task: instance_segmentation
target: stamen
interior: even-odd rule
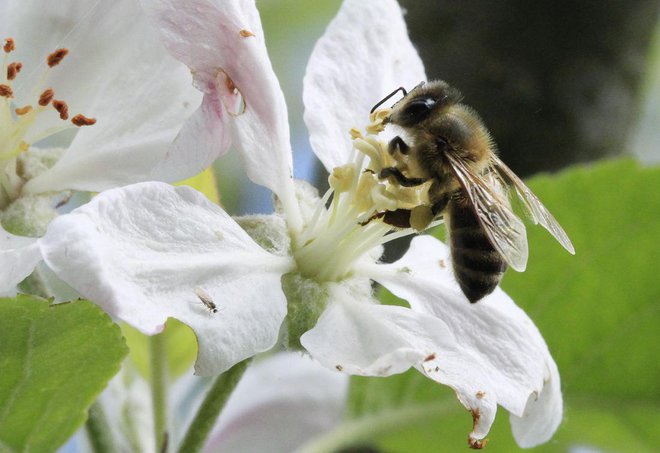
[[[49,55],[48,54],[47,60],[48,66],[52,68],[53,67],[59,64],[69,52],[68,49],[64,48],[60,48],[55,51]]]
[[[50,103],[54,96],[54,90],[50,88],[48,88],[41,94],[38,103],[41,106],[46,106]]]
[[[26,105],[26,106],[18,108],[15,109],[15,113],[19,116],[25,115],[26,114],[33,110],[33,107],[30,105]]]
[[[13,92],[12,88],[8,85],[4,84],[0,84],[0,97],[4,97],[9,98],[13,97]]]
[[[15,50],[15,43],[13,39],[14,38],[7,38],[6,37],[4,46],[3,48],[5,53],[9,53]]]
[[[52,103],[53,107],[58,111],[62,120],[67,120],[68,118],[68,106],[65,101],[59,100],[53,100]]]
[[[88,118],[81,114],[78,114],[72,118],[71,121],[73,124],[79,127],[86,126],[90,126],[95,124],[97,120],[94,118]]]
[[[7,79],[10,80],[14,80],[22,68],[22,63],[18,62],[13,62],[7,66]]]

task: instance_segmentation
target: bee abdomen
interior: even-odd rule
[[[448,207],[447,225],[449,233],[453,268],[457,280],[463,292],[470,302],[474,303],[492,292],[499,283],[507,266],[499,252],[495,250],[479,223],[477,218],[471,207],[460,202],[452,201]]]

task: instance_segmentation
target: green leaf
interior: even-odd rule
[[[502,286],[527,312],[541,330],[559,367],[565,399],[565,419],[552,441],[533,450],[543,452],[564,452],[575,446],[598,448],[610,452],[619,451],[652,452],[660,442],[660,366],[657,327],[660,323],[660,279],[656,264],[660,232],[660,168],[642,168],[631,160],[622,160],[572,168],[558,175],[542,175],[527,182],[567,231],[576,248],[576,256],[571,256],[541,227],[528,225],[530,257],[526,273],[508,272]],[[340,442],[333,445],[374,445],[388,452],[449,452],[465,450],[472,419],[456,399],[452,391],[433,383],[413,370],[401,375],[383,379],[352,378],[348,420],[334,434]],[[506,410],[500,409],[486,448],[492,452],[507,452],[519,450],[512,437]],[[389,295],[386,302],[396,303]]]
[[[47,300],[29,296],[19,296],[13,299],[0,298],[0,451],[43,452],[54,451],[68,439],[85,420],[87,409],[119,369],[127,350],[119,329],[105,313],[92,303],[83,300],[51,306]]]
[[[185,324],[175,319],[171,318],[167,322],[164,332],[160,335],[165,335],[165,346],[169,373],[171,377],[176,378],[180,376],[189,370],[197,355],[197,340],[192,330]],[[145,379],[149,379],[149,337],[143,334],[136,329],[126,324],[122,324],[122,329],[130,350],[130,357],[133,362],[140,373]]]

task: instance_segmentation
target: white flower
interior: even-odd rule
[[[0,38],[4,38],[0,71],[0,218],[4,227],[0,231],[0,292],[6,292],[31,273],[41,257],[34,238],[43,234],[49,221],[56,215],[55,205],[68,199],[72,191],[98,191],[140,181],[153,179],[176,181],[181,175],[181,168],[173,168],[161,163],[168,153],[168,147],[200,101],[200,94],[191,86],[189,70],[167,53],[155,28],[148,22],[137,0],[100,1],[74,0],[47,2],[8,0],[3,3]]]
[[[200,374],[217,374],[246,358],[273,347],[281,336],[290,348],[302,348],[328,368],[356,375],[387,376],[415,367],[430,378],[453,388],[462,404],[472,412],[475,424],[469,441],[477,447],[492,425],[498,403],[510,412],[514,434],[521,446],[532,446],[550,439],[562,418],[562,403],[557,369],[540,334],[529,318],[500,289],[474,306],[468,303],[448,270],[449,256],[446,246],[429,236],[417,237],[403,258],[392,264],[379,264],[381,244],[394,237],[378,219],[367,222],[374,212],[405,204],[404,194],[363,169],[377,167],[387,157],[378,138],[355,131],[373,105],[396,86],[414,86],[425,78],[422,64],[409,40],[400,9],[395,1],[347,0],[313,51],[305,79],[305,117],[314,151],[331,174],[332,190],[321,199],[308,184],[295,184],[291,174],[291,156],[283,97],[266,54],[262,27],[253,1],[173,0],[144,2],[159,25],[171,51],[192,67],[209,109],[222,111],[251,179],[272,189],[279,201],[276,214],[234,219],[195,190],[158,183],[143,183],[103,193],[87,205],[55,220],[40,244],[48,264],[65,281],[113,314],[151,335],[160,331],[168,317],[174,317],[194,328],[200,347],[195,371]],[[382,305],[372,295],[372,280],[382,284],[409,303],[410,307]],[[209,300],[219,308],[217,313],[208,311]]]

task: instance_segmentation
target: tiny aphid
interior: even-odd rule
[[[205,291],[201,288],[197,287],[194,290],[195,293],[210,313],[217,313],[218,311],[216,304],[213,301],[210,295]]]
[[[535,195],[497,156],[494,142],[479,116],[473,109],[461,103],[461,94],[443,81],[430,81],[419,85],[409,92],[401,86],[373,107],[372,112],[401,90],[404,96],[393,107],[383,124],[391,124],[401,127],[405,137],[396,136],[389,143],[389,151],[397,165],[382,169],[379,176],[401,186],[412,187],[431,181],[427,196],[434,216],[443,218],[449,234],[453,270],[460,287],[470,302],[476,302],[493,291],[499,283],[508,265],[518,271],[525,270],[528,257],[528,248],[524,223],[513,213],[509,199],[509,188],[514,188],[527,214],[535,224],[540,224],[550,232],[565,249],[574,255],[574,248],[563,229]],[[371,219],[381,218],[385,223],[401,228],[410,227],[410,210],[400,209],[375,214]]]

